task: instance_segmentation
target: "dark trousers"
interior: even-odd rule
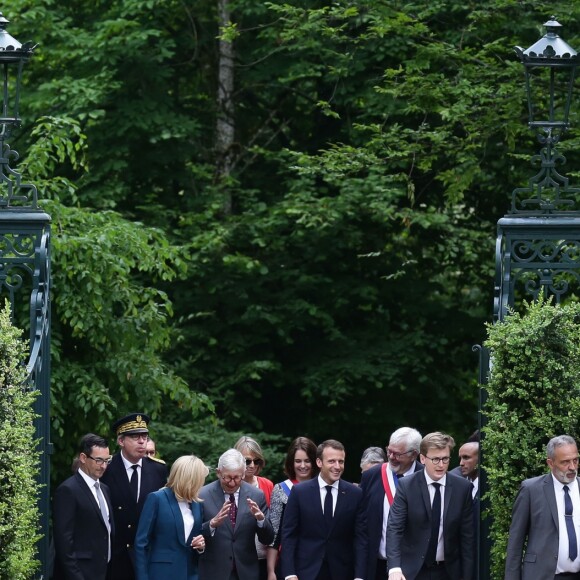
[[[260,559],[258,560],[259,566],[259,580],[267,580],[267,562],[265,558],[264,559]]]
[[[423,566],[416,577],[416,580],[452,580],[447,572],[445,565],[443,564],[435,565],[430,567],[426,566]]]
[[[330,573],[330,571],[327,560],[325,559],[322,564],[321,568],[316,578],[316,580],[339,580],[337,579],[333,579]]]
[[[386,580],[388,576],[387,561],[381,559],[377,559],[376,567],[375,576],[374,580]],[[373,580],[372,578],[367,580]]]

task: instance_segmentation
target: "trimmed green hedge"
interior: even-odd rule
[[[508,533],[511,520],[512,505],[522,480],[547,472],[545,446],[551,437],[562,434],[577,435],[577,425],[580,413],[580,304],[572,303],[562,306],[553,306],[548,302],[541,301],[526,305],[523,314],[511,313],[504,322],[489,326],[486,344],[491,354],[491,371],[487,387],[488,397],[484,410],[487,421],[483,442],[484,462],[489,484],[487,497],[490,501],[492,550],[491,579],[503,578]]]
[[[11,325],[8,302],[0,312],[0,534],[0,579],[5,580],[29,580],[40,567],[36,555],[36,544],[39,539],[38,485],[35,479],[39,469],[39,458],[35,448],[33,403],[36,393],[23,389],[26,375],[23,363],[27,357],[27,349],[21,338],[22,332]]]

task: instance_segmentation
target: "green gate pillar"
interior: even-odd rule
[[[529,116],[528,125],[536,134],[541,147],[540,153],[532,157],[532,163],[539,166],[539,171],[530,179],[526,187],[516,188],[512,193],[510,210],[497,224],[494,306],[494,321],[501,324],[510,309],[516,309],[525,301],[537,300],[540,296],[551,297],[556,304],[567,298],[580,299],[580,221],[579,188],[570,187],[568,179],[556,170],[567,161],[555,148],[567,127],[576,71],[579,62],[577,52],[559,36],[560,23],[553,17],[544,24],[548,32],[527,50],[515,46],[515,51],[524,66]],[[490,541],[488,537],[489,521],[485,519],[480,525],[479,580],[489,580]],[[490,354],[483,349],[480,361],[480,427],[485,424],[485,386],[490,367]],[[486,493],[485,454],[481,456],[482,477],[479,490],[482,497]]]
[[[50,455],[52,451],[50,440],[50,216],[39,208],[36,186],[21,183],[21,175],[10,167],[10,161],[18,158],[17,152],[11,149],[8,143],[14,129],[20,125],[19,104],[23,66],[31,57],[35,46],[30,42],[22,44],[5,30],[9,22],[0,12],[0,226],[0,296],[7,296],[11,306],[13,321],[19,327],[29,329],[30,343],[30,354],[27,364],[28,379],[23,388],[37,389],[40,393],[34,406],[37,416],[35,423],[36,450],[40,455],[40,495],[38,499],[41,538],[37,551],[42,566],[37,577],[48,580],[51,563],[49,544],[50,498]]]

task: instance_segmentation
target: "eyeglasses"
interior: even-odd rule
[[[401,456],[407,455],[414,452],[412,449],[401,453],[395,452],[387,448],[387,456],[392,457],[396,460],[400,460]]]
[[[431,460],[434,465],[439,465],[440,463],[447,464],[448,464],[450,460],[450,456],[440,457],[436,457],[432,458],[427,456],[423,456],[427,459]]]
[[[134,441],[145,440],[145,442],[148,438],[148,435],[146,434],[126,434],[125,436],[129,438]]]
[[[238,483],[242,480],[242,476],[238,475],[236,476],[220,476],[221,479],[226,483],[231,483],[233,482]]]
[[[263,460],[261,459],[252,459],[246,458],[245,461],[246,466],[251,466],[249,465],[253,464],[258,467],[263,465]]]
[[[106,458],[95,458],[89,455],[87,455],[87,457],[93,460],[97,465],[101,466],[105,464],[108,465],[112,462],[112,457]]]

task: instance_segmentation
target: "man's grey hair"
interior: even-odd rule
[[[229,449],[221,455],[218,461],[218,469],[231,471],[242,470],[245,474],[245,459],[241,452],[233,448]]]
[[[366,465],[380,464],[386,462],[386,455],[384,451],[379,447],[370,447],[365,449],[362,455],[360,463],[361,468]]]
[[[419,455],[422,437],[420,433],[415,429],[408,427],[401,427],[392,433],[389,442],[390,445],[395,445],[403,442],[409,450],[413,450]]]
[[[552,438],[548,443],[546,449],[547,457],[550,459],[554,459],[556,448],[566,445],[576,445],[576,442],[573,437],[566,435],[561,435]]]

